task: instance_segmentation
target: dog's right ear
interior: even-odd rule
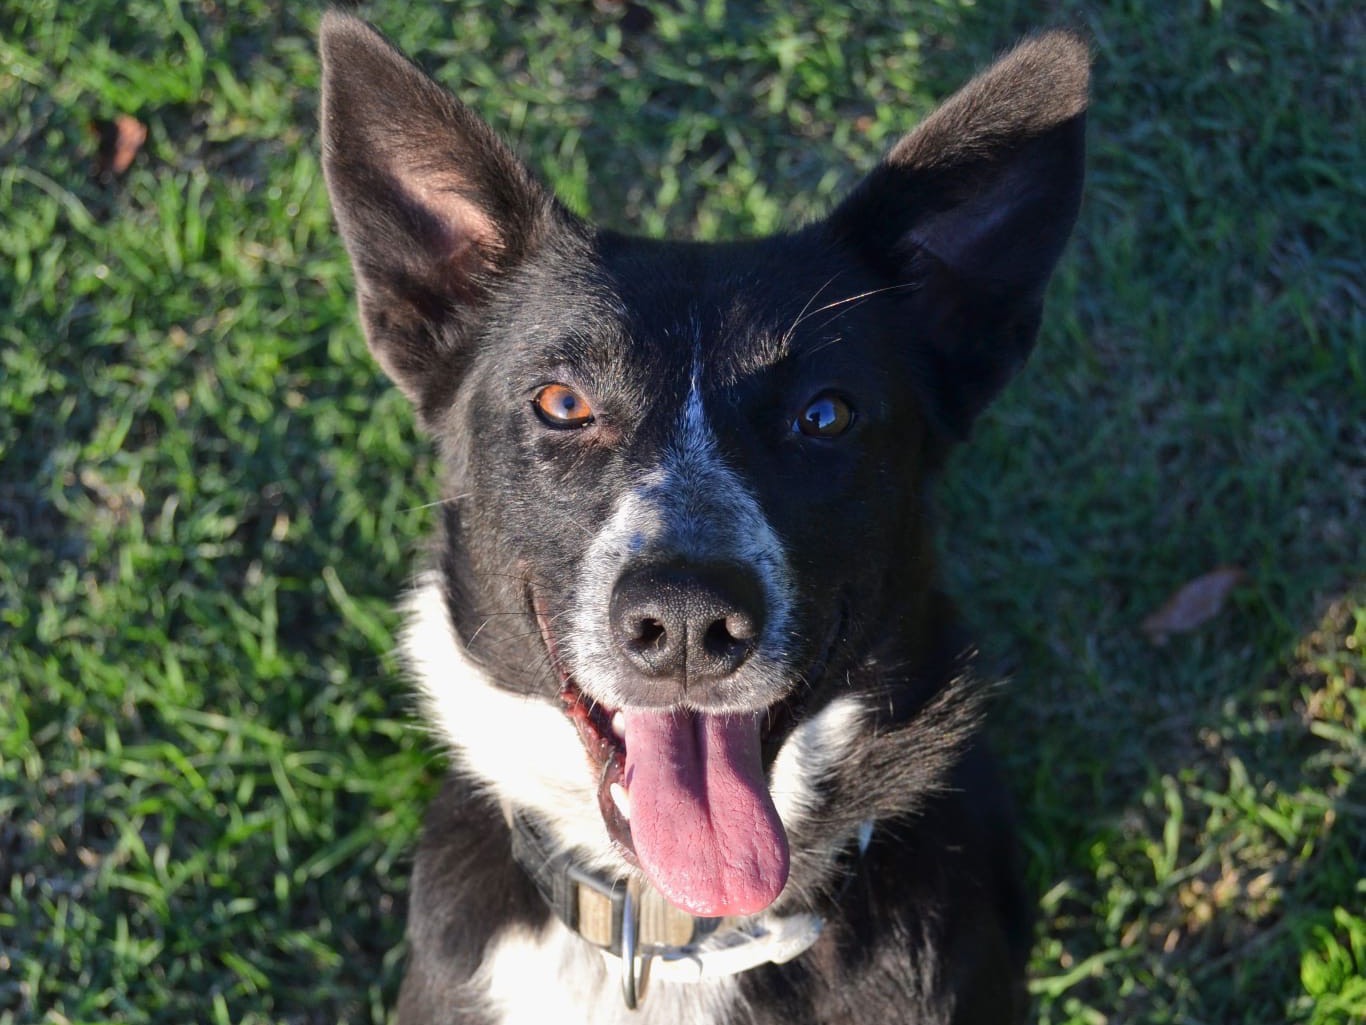
[[[492,286],[533,252],[553,225],[573,220],[484,121],[457,101],[364,21],[331,11],[322,20],[320,39],[323,73],[321,122],[324,170],[336,218],[355,271],[360,310],[369,346],[384,369],[427,419],[450,398],[470,354],[471,336]]]

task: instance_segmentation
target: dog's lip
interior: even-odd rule
[[[597,772],[597,793],[599,809],[610,837],[623,857],[632,865],[638,866],[631,835],[629,818],[622,806],[625,800],[624,776],[626,752],[620,724],[621,713],[592,700],[569,678],[563,678],[560,696],[566,714],[576,728],[590,763]],[[622,795],[620,803],[616,794]]]
[[[566,666],[550,624],[550,618],[536,590],[528,586],[527,599],[552,667],[560,683],[559,696],[566,716],[575,726],[590,763],[596,771],[598,804],[606,828],[620,855],[631,865],[639,868],[631,836],[629,820],[613,796],[614,786],[624,793],[624,773],[626,752],[621,725],[621,710],[607,706],[582,690]]]

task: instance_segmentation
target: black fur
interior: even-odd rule
[[[499,931],[512,927],[542,927],[552,915],[528,878],[512,861],[510,832],[497,806],[459,775],[451,775],[435,801],[428,807],[424,840],[418,854],[411,890],[414,895],[408,922],[410,957],[398,1016],[402,1022],[479,1021],[475,1014],[457,1015],[455,1010],[470,1002],[465,983],[478,970],[485,946]]]
[[[706,245],[640,239],[594,228],[565,210],[484,123],[360,21],[333,13],[324,20],[323,157],[339,225],[355,267],[362,320],[376,359],[411,400],[442,453],[446,493],[436,559],[439,600],[464,651],[496,688],[552,705],[571,676],[598,703],[711,711],[768,710],[761,754],[769,767],[797,728],[832,702],[855,694],[869,711],[861,733],[814,791],[812,812],[788,827],[791,873],[774,912],[820,911],[828,924],[818,944],[796,961],[743,974],[733,1020],[759,1022],[1008,1022],[1021,1016],[1030,918],[1020,882],[1007,802],[975,733],[982,704],[952,604],[938,592],[925,489],[944,455],[1029,355],[1040,321],[1043,291],[1075,218],[1081,186],[1089,54],[1076,37],[1056,32],[1028,42],[979,76],[905,137],[825,220],[769,239]],[[703,402],[716,462],[742,487],[783,549],[782,602],[791,621],[780,645],[756,645],[778,670],[748,667],[705,681],[680,672],[662,680],[624,662],[591,674],[553,649],[581,608],[590,540],[676,447],[689,402]],[[558,929],[511,855],[507,820],[480,768],[456,752],[455,771],[430,811],[413,881],[410,967],[400,1005],[401,1022],[496,1021],[495,1009],[470,987],[493,944],[511,928]],[[715,528],[720,561],[733,568],[739,543],[723,502],[704,496],[688,525],[666,524],[633,565],[700,575],[698,534]],[[597,414],[589,430],[558,430],[532,407],[549,382],[571,386]],[[827,439],[793,429],[815,398],[830,394],[855,410],[848,432]],[[875,841],[858,857],[843,842],[866,820],[877,821]]]

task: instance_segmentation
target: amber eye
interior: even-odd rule
[[[843,434],[851,427],[855,419],[854,411],[844,399],[836,394],[827,392],[819,395],[812,400],[793,423],[793,429],[809,437],[833,438]]]
[[[537,413],[547,425],[558,428],[581,428],[591,425],[595,419],[595,414],[591,406],[583,396],[567,385],[556,383],[542,387],[533,400],[533,405]]]

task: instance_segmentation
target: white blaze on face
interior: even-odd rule
[[[762,584],[765,626],[754,653],[737,673],[750,679],[760,691],[785,679],[791,668],[788,641],[792,621],[791,574],[782,544],[744,480],[722,459],[702,403],[699,369],[695,364],[689,394],[680,415],[673,438],[658,467],[642,475],[634,487],[617,499],[611,516],[594,537],[581,563],[575,608],[569,614],[569,628],[560,639],[576,682],[589,694],[616,706],[630,705],[630,694],[617,684],[618,664],[609,627],[609,611],[613,588],[627,565],[647,551],[657,557],[708,563],[729,562],[748,567]]]

